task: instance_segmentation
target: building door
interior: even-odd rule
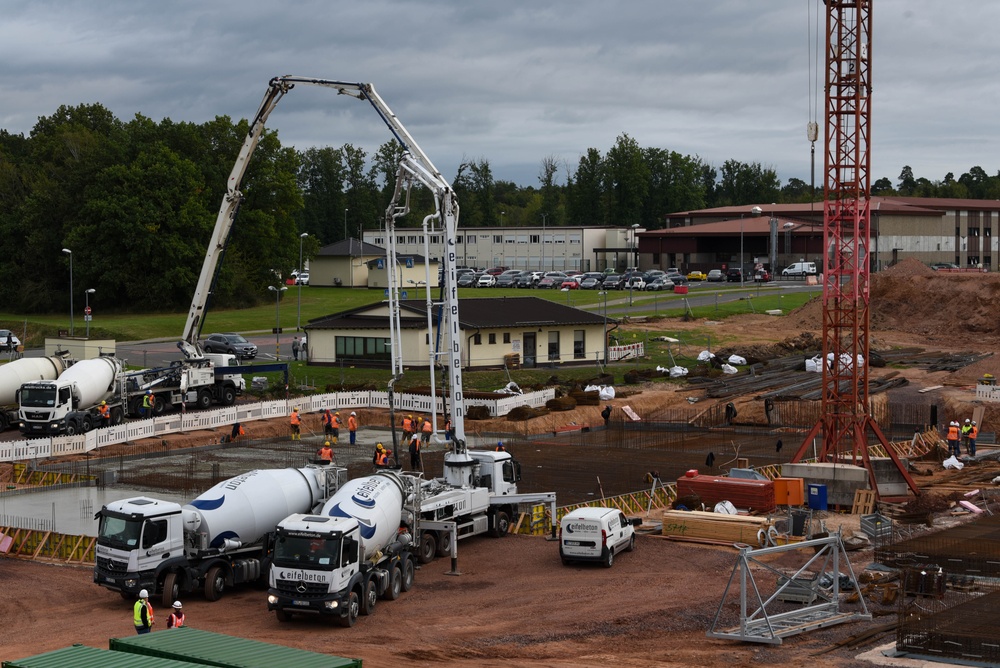
[[[536,368],[536,363],[537,345],[535,332],[525,332],[523,335],[523,366],[526,368]]]

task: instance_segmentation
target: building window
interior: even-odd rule
[[[574,359],[586,359],[585,330],[574,330]]]
[[[391,361],[390,339],[378,337],[359,337],[337,336],[335,340],[336,356],[338,360],[348,360],[352,359],[363,360]]]
[[[540,235],[530,235],[530,243],[532,244],[536,244],[540,243]]]
[[[375,245],[379,245],[380,246],[384,245],[384,238],[380,237],[375,237],[373,241]]]
[[[558,361],[560,358],[560,348],[559,331],[550,331],[548,339],[548,361]]]
[[[490,333],[488,336],[488,341],[490,345],[495,345],[496,343],[496,333]]]
[[[474,335],[473,340],[474,345],[481,345],[482,341],[482,339],[481,334],[478,333]]]
[[[510,344],[511,342],[511,336],[509,332],[504,332],[503,337],[503,343],[506,344]]]
[[[410,244],[414,245],[420,243],[419,238],[418,236],[414,235],[410,235],[408,236],[407,237],[407,243]]]
[[[493,235],[493,242],[494,244],[503,243],[503,236],[501,235]]]

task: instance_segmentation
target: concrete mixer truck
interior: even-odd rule
[[[68,435],[86,432],[99,424],[98,405],[105,400],[110,408],[110,418],[113,425],[120,424],[124,418],[123,361],[111,356],[103,356],[76,362],[54,380],[40,380],[23,383],[20,388],[18,421],[22,434],[35,436]]]
[[[141,496],[108,503],[96,515],[99,525],[93,581],[100,586],[119,592],[124,599],[135,599],[141,589],[160,594],[163,605],[168,607],[185,593],[201,589],[208,600],[217,601],[229,586],[259,580],[268,573],[270,544],[275,525],[289,515],[318,509],[346,478],[346,469],[333,466],[312,465],[302,468],[255,470],[218,483],[186,505]]]
[[[55,356],[40,358],[21,358],[0,366],[0,432],[18,423],[18,398],[20,389],[23,384],[36,381],[53,381],[69,366],[64,357]]]

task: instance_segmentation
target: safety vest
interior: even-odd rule
[[[330,412],[325,412],[323,417],[324,425],[329,426],[333,426],[333,416]]]
[[[412,421],[409,417],[402,419],[402,428],[404,432],[412,432]]]
[[[320,449],[319,454],[319,458],[326,461],[333,461],[333,452],[331,448],[325,447]]]
[[[961,429],[961,432],[963,436],[967,436],[970,432],[972,428],[971,424],[964,424]]]
[[[446,432],[450,432],[452,428],[452,422],[450,419],[445,422],[445,424],[444,428]]]
[[[433,430],[433,427],[430,420],[425,420],[421,428],[422,432],[430,434]]]
[[[356,431],[358,426],[356,417],[352,415],[348,419],[348,427],[349,431]]]
[[[376,456],[376,466],[386,466],[388,462],[388,457],[386,452],[379,452]]]
[[[959,429],[956,425],[951,425],[948,431],[947,440],[959,440]]]
[[[168,628],[179,628],[184,626],[186,615],[183,613],[178,614],[176,613],[170,613],[168,620]]]
[[[143,399],[143,407],[147,408],[151,408],[155,406],[155,399],[154,395],[146,393]]]
[[[153,626],[153,610],[151,604],[147,601],[140,599],[134,604],[134,624],[136,627]],[[147,613],[147,624],[144,625],[141,614],[143,606],[145,606]]]
[[[110,409],[106,404],[99,406],[99,411],[102,418],[106,419],[110,418]]]
[[[339,429],[342,425],[342,421],[339,415],[334,415],[333,418],[333,427]]]
[[[300,416],[298,411],[294,411],[291,415],[290,420],[291,425],[296,426],[300,424]]]
[[[973,425],[970,430],[969,437],[970,439],[974,439],[977,437],[978,433],[978,427],[974,425]]]

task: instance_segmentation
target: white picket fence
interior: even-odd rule
[[[96,429],[84,434],[0,442],[0,461],[5,462],[87,453],[109,445],[189,431],[228,427],[237,422],[244,422],[288,416],[296,405],[304,413],[352,408],[389,408],[388,393],[383,391],[353,391],[315,395],[293,399],[239,404],[224,408],[190,412],[180,412],[154,418],[128,421],[118,426]],[[517,395],[498,395],[494,398],[465,399],[465,406],[487,406],[493,416],[504,416],[518,406],[542,407],[555,396],[554,388]],[[444,413],[442,397],[396,393],[394,397],[395,409],[401,412],[429,414],[433,408],[440,416]]]
[[[619,361],[625,359],[635,359],[645,357],[644,345],[643,341],[631,344],[614,346],[608,347],[608,354],[609,362]]]

